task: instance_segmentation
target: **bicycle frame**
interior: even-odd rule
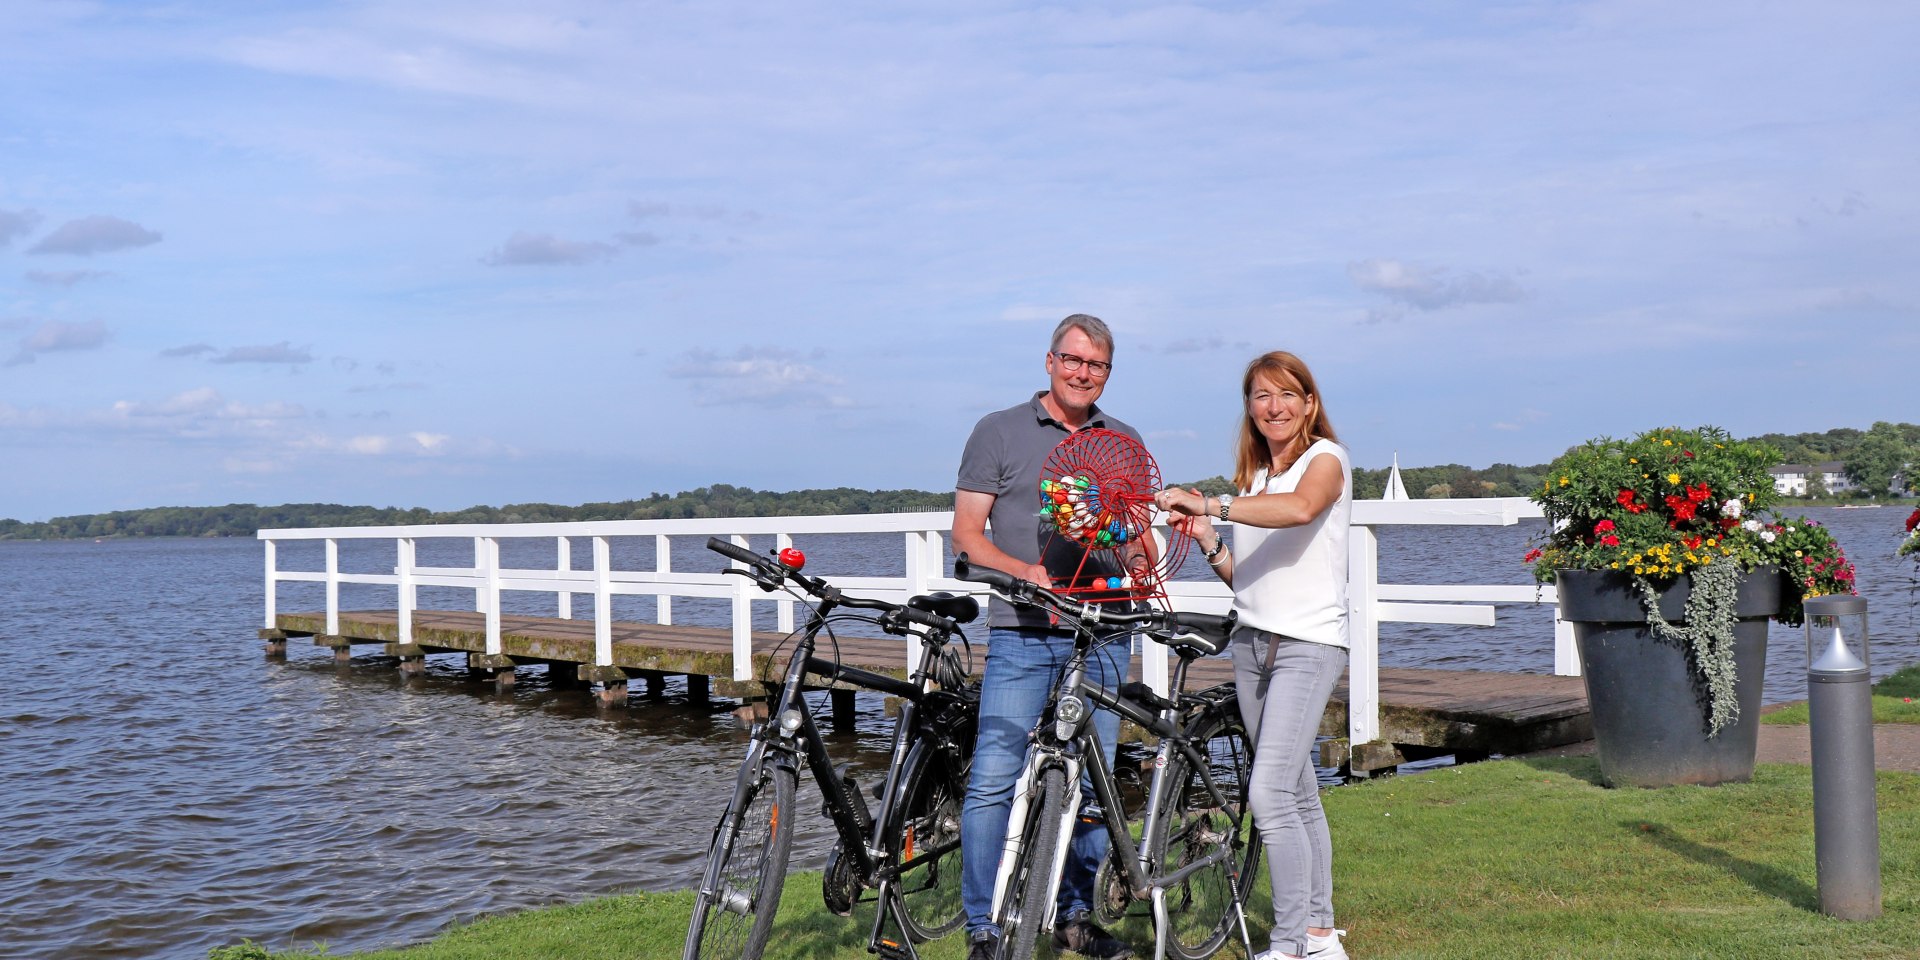
[[[1166,950],[1165,892],[1200,871],[1225,862],[1242,943],[1253,956],[1243,910],[1243,884],[1234,855],[1238,835],[1198,859],[1164,875],[1156,874],[1145,843],[1135,844],[1126,825],[1124,807],[1090,710],[1075,723],[1043,717],[1032,735],[1027,761],[1017,780],[992,901],[997,921],[1027,846],[1026,826],[1035,787],[1046,768],[1062,767],[1068,790],[1050,877],[1037,922],[1042,935],[1055,928],[1059,889],[1068,853],[1085,798],[1079,782],[1084,769],[1097,802],[1106,813],[1102,820],[1116,852],[1111,859],[1123,868],[1136,898],[1150,899],[1153,908],[1157,960],[1163,960]],[[1085,658],[1094,646],[1084,631],[1076,637],[1076,652],[1050,702],[1055,707],[1065,698],[1079,693],[1160,737],[1149,788],[1143,837],[1153,837],[1175,785],[1166,782],[1166,774],[1175,749],[1200,773],[1212,803],[1225,810],[1234,806],[1214,781],[1210,768],[1181,730],[1179,703],[1170,701],[1156,714],[1116,691],[1086,680]],[[1190,660],[1182,656],[1175,669],[1171,689],[1181,689]]]

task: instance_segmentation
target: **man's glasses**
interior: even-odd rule
[[[1084,365],[1088,370],[1089,374],[1095,377],[1103,378],[1109,375],[1113,365],[1108,362],[1090,360],[1071,354],[1057,351],[1055,354],[1065,371],[1070,373],[1079,371]]]

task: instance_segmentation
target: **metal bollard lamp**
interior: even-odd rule
[[[1882,899],[1872,715],[1867,602],[1858,596],[1822,596],[1805,600],[1805,626],[1809,665],[1808,680],[1818,894],[1821,912],[1843,919],[1868,919],[1881,916]]]

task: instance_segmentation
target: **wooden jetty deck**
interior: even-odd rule
[[[334,648],[337,660],[348,661],[355,645],[381,645],[383,654],[399,658],[402,671],[420,670],[427,654],[466,652],[470,669],[487,673],[496,683],[512,683],[517,666],[543,664],[556,684],[598,684],[597,696],[609,705],[627,703],[630,680],[639,679],[654,696],[668,676],[686,676],[690,697],[718,696],[742,699],[745,712],[767,691],[759,681],[732,681],[732,635],[729,629],[633,622],[612,623],[612,666],[595,667],[593,621],[501,614],[501,656],[485,654],[485,615],[468,611],[416,610],[412,645],[401,645],[396,611],[340,611],[337,634],[327,635],[325,612],[278,613],[275,627],[259,631],[271,651],[284,652],[287,638],[311,636],[316,645]],[[1524,752],[1590,739],[1592,723],[1581,678],[1492,672],[1384,668],[1379,671],[1381,738],[1351,751],[1351,771],[1361,774],[1388,769],[1407,761],[1445,753],[1471,758]],[[840,636],[839,655],[849,665],[904,679],[904,644],[897,638]],[[1349,757],[1346,681],[1341,680],[1322,720],[1324,765],[1337,766]],[[753,633],[754,677],[782,675],[786,653],[774,654],[787,634],[759,630]],[[1196,663],[1187,680],[1189,690],[1231,680],[1231,663],[1218,657]],[[835,691],[835,723],[851,723],[853,691]],[[975,672],[984,668],[986,644],[972,645]]]

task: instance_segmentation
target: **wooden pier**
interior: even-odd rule
[[[377,645],[386,656],[398,657],[401,671],[419,671],[428,654],[466,653],[468,668],[501,684],[513,684],[517,667],[543,664],[556,685],[592,686],[602,704],[628,704],[631,681],[640,680],[642,697],[658,697],[668,676],[685,676],[690,698],[721,697],[739,699],[743,719],[754,717],[767,690],[758,680],[732,680],[733,633],[730,629],[617,621],[612,623],[612,664],[596,666],[594,621],[500,614],[500,654],[486,654],[486,615],[466,611],[414,610],[411,644],[401,644],[398,614],[393,610],[339,611],[336,634],[327,634],[325,612],[277,613],[274,627],[259,631],[271,651],[283,653],[289,637],[311,637],[345,663],[356,646]],[[1350,747],[1346,680],[1337,687],[1321,724],[1323,766],[1341,766],[1351,757],[1350,770],[1361,775],[1444,753],[1470,758],[1525,752],[1590,739],[1591,723],[1582,679],[1575,677],[1490,672],[1383,668],[1378,671],[1380,739]],[[899,638],[840,636],[839,657],[848,665],[904,679],[904,643]],[[782,676],[788,651],[776,652],[786,633],[756,630],[752,635],[753,677]],[[1231,663],[1218,658],[1195,663],[1186,686],[1193,689],[1231,680]],[[852,724],[853,690],[835,690],[832,699],[836,724]],[[973,670],[984,670],[986,645],[972,644]]]

